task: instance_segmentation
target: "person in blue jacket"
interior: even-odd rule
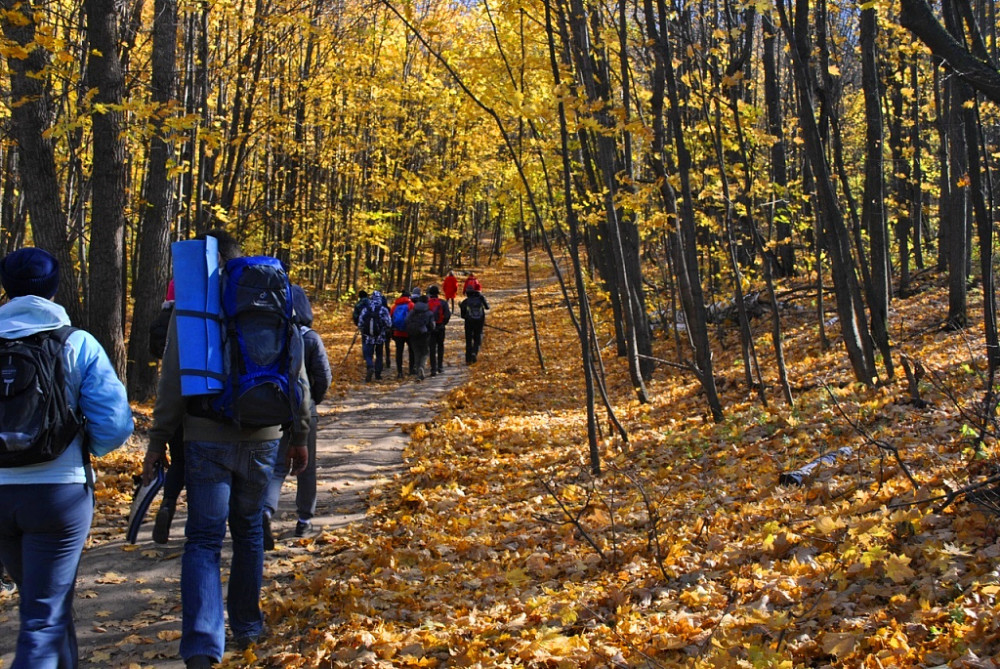
[[[75,580],[83,548],[90,529],[94,508],[92,477],[84,457],[84,442],[92,455],[101,456],[123,445],[133,432],[133,419],[126,392],[103,348],[91,334],[80,329],[69,335],[62,350],[66,395],[70,408],[80,412],[86,420],[85,433],[78,434],[66,450],[54,460],[33,465],[0,468],[0,559],[16,583],[20,598],[20,626],[13,669],[77,667],[78,655],[72,608]],[[65,309],[52,301],[59,285],[59,264],[53,256],[41,249],[28,247],[14,252],[0,260],[0,283],[10,301],[0,307],[0,339],[16,339],[71,324]]]

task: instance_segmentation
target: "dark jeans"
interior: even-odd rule
[[[391,369],[392,349],[391,350],[392,342],[391,337],[387,337],[384,343],[384,353],[385,369],[387,370]]]
[[[78,651],[72,610],[77,569],[93,516],[93,492],[82,483],[0,485],[0,559],[18,587],[20,622],[16,654],[11,669],[70,669],[78,666]]]
[[[415,361],[414,370],[418,373],[421,371],[428,356],[430,340],[431,335],[428,332],[417,336],[409,335],[409,344],[413,351]]]
[[[369,341],[362,344],[362,352],[368,369],[374,369],[375,376],[380,378],[383,367],[382,352],[383,354],[383,346],[382,342]]]
[[[438,325],[431,335],[430,348],[430,368],[432,373],[440,373],[443,369],[443,360],[445,344],[446,330],[444,325]]]
[[[183,438],[183,430],[181,426],[175,433],[168,443],[170,458],[170,465],[167,470],[163,486],[163,497],[162,504],[174,506],[184,486],[185,479],[184,468],[185,464]]]
[[[470,363],[476,361],[482,340],[482,334],[485,323],[485,319],[476,320],[466,319],[465,324],[466,354],[466,363]]]
[[[415,373],[415,363],[413,347],[408,344],[408,337],[402,337],[394,335],[393,339],[396,345],[396,356],[397,374],[403,375],[403,352],[404,346],[407,348],[409,357],[409,373]]]
[[[225,634],[220,557],[228,520],[233,551],[226,603],[233,637],[256,639],[262,631],[263,619],[259,604],[263,563],[262,505],[265,492],[272,476],[279,440],[259,442],[224,442],[186,441],[186,477],[189,513],[185,530],[186,540],[181,567],[182,631],[180,654],[186,660],[195,655],[207,655],[218,661],[223,657]]]

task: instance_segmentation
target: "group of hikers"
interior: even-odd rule
[[[442,288],[432,284],[423,293],[420,287],[402,290],[391,306],[383,293],[375,289],[370,296],[365,290],[360,291],[351,317],[362,339],[362,352],[366,367],[366,382],[382,380],[382,371],[391,369],[393,357],[391,347],[395,342],[396,379],[404,379],[404,348],[407,352],[407,373],[420,381],[424,380],[424,365],[429,359],[429,373],[431,377],[443,373],[446,329],[453,313],[458,292],[458,279],[451,270],[442,282]],[[471,271],[465,278],[462,289],[464,298],[459,304],[459,313],[464,322],[465,336],[465,360],[467,364],[476,363],[480,349],[488,304],[482,293],[482,284]]]
[[[161,312],[150,329],[150,349],[162,362],[141,478],[144,488],[154,492],[161,483],[165,494],[154,520],[153,541],[166,544],[180,491],[186,489],[188,508],[180,579],[182,618],[180,654],[189,668],[213,667],[226,652],[225,609],[233,647],[244,650],[266,635],[260,604],[264,552],[275,547],[270,524],[287,474],[298,477],[295,536],[305,536],[316,508],[316,406],[323,401],[333,378],[321,337],[311,329],[313,313],[304,289],[290,282],[280,262],[263,256],[244,257],[237,241],[224,230],[211,230],[195,238],[217,252],[221,289],[221,316],[181,308],[175,297],[195,291],[177,265]],[[53,301],[59,285],[59,262],[44,249],[27,247],[0,259],[0,284],[8,301],[0,306],[0,564],[17,586],[20,622],[13,669],[79,666],[72,607],[76,575],[94,511],[94,481],[90,461],[124,445],[135,428],[126,392],[103,348],[89,332],[72,327],[65,309]],[[458,280],[451,271],[439,287],[403,291],[390,306],[378,290],[360,300],[353,315],[362,337],[368,380],[382,378],[382,352],[395,340],[397,377],[402,378],[404,346],[409,352],[409,371],[420,381],[428,358],[431,376],[443,372],[444,335],[458,292]],[[178,323],[187,317],[220,320],[226,363],[217,394],[197,395],[186,390],[190,374],[214,376],[182,365],[188,335]],[[464,281],[459,311],[465,322],[467,364],[476,362],[488,307],[479,280],[472,273]],[[227,596],[223,597],[220,557],[227,524],[233,541]],[[274,303],[261,304],[266,294]]]

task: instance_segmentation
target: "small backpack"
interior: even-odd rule
[[[476,295],[470,297],[465,301],[466,313],[466,318],[473,320],[481,320],[485,318],[485,313],[484,304],[482,298]]]
[[[358,324],[362,334],[369,338],[375,339],[381,336],[384,332],[384,323],[380,317],[383,306],[380,300],[374,298],[370,298],[369,302],[362,310],[358,320]]]
[[[191,413],[232,421],[241,427],[265,427],[292,423],[303,399],[298,380],[304,354],[302,335],[295,322],[291,285],[281,262],[275,258],[264,256],[236,257],[227,262],[222,279],[222,310],[225,327],[224,344],[224,370],[223,391],[218,395],[194,399],[203,405],[207,404],[207,413],[194,407]]]
[[[0,340],[0,468],[18,467],[51,461],[60,456],[84,427],[84,418],[71,410],[64,393],[66,382],[63,365],[63,352],[66,340],[76,328],[65,326],[54,330],[41,332],[18,339]]]
[[[392,325],[394,330],[399,331],[406,331],[406,318],[410,309],[410,303],[402,302],[396,306],[392,314]]]
[[[444,304],[440,298],[436,297],[431,297],[428,301],[429,310],[435,315],[435,323],[438,325],[446,325],[450,318],[450,314],[446,314]]]
[[[434,329],[434,314],[428,310],[421,312],[416,311],[406,320],[406,330],[408,335],[412,337],[420,336],[429,332]]]

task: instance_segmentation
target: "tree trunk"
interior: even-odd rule
[[[128,351],[128,387],[130,400],[144,402],[156,392],[157,367],[148,345],[148,327],[158,313],[170,274],[169,246],[171,227],[175,214],[172,179],[168,175],[168,164],[172,157],[172,143],[168,141],[162,115],[157,114],[157,130],[151,139],[144,192],[147,205],[142,211],[138,244],[137,280],[133,287],[134,308]],[[164,113],[174,97],[177,24],[177,0],[155,0],[153,29],[151,99]]]
[[[97,91],[92,99],[93,157],[91,225],[90,274],[90,330],[105,349],[119,377],[124,379],[126,372],[123,313],[124,289],[123,280],[126,170],[121,105],[124,93],[124,79],[118,56],[118,19],[115,0],[85,0],[90,50],[87,71],[88,85]]]

